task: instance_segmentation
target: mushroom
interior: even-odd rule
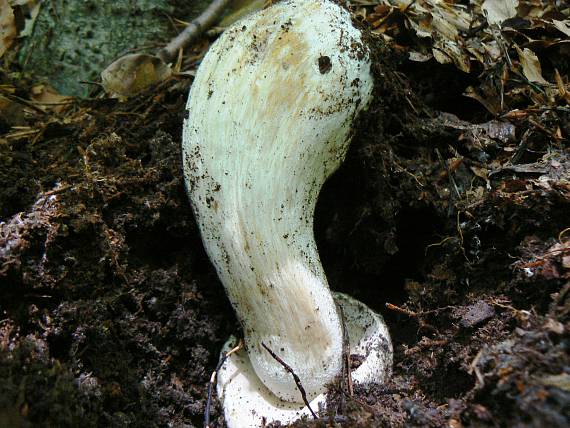
[[[262,419],[289,422],[306,412],[301,394],[293,378],[266,348],[271,350],[295,372],[310,401],[322,402],[327,386],[341,374],[343,361],[343,312],[352,352],[362,354],[366,361],[352,374],[356,382],[382,382],[391,371],[392,349],[389,335],[381,317],[362,304],[344,295],[332,295],[320,261],[313,234],[313,220],[316,201],[323,183],[342,163],[349,145],[353,120],[370,102],[373,84],[368,52],[347,11],[327,0],[289,0],[281,2],[241,20],[223,34],[210,49],[199,68],[190,92],[183,135],[183,163],[187,188],[205,248],[225,288],[243,329],[246,351],[233,354],[223,366],[218,379],[218,388],[229,427],[260,426]]]

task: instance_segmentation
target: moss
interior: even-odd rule
[[[74,1],[51,0],[46,2],[37,18],[32,36],[26,39],[20,52],[19,61],[24,70],[33,73],[37,78],[45,80],[63,94],[84,97],[88,95],[90,86],[81,81],[96,81],[100,73],[108,64],[128,50],[137,48],[152,52],[163,42],[169,40],[176,33],[169,19],[170,16],[185,20],[191,19],[199,13],[208,2],[203,0],[189,2],[180,0],[141,0],[134,2],[129,0],[103,1],[90,0]]]

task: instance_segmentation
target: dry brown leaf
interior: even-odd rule
[[[488,171],[487,169],[482,167],[478,167],[473,165],[474,166],[470,166],[471,171],[478,177],[482,179],[486,182],[490,181],[489,180],[488,175]]]
[[[55,89],[48,85],[40,84],[31,88],[31,98],[38,107],[44,110],[52,110],[56,112],[61,112],[70,104],[73,98],[68,96],[64,96],[58,93]]]
[[[435,47],[434,47],[432,52],[434,57],[438,63],[443,64],[448,64],[453,63],[453,61],[451,57],[445,52],[445,50]]]
[[[526,48],[522,50],[517,46],[515,46],[519,56],[520,63],[524,76],[531,82],[548,85],[548,82],[544,79],[542,75],[541,66],[537,56],[530,49]]]
[[[408,19],[406,23],[415,32],[418,37],[423,38],[432,38],[431,23],[428,19],[420,20],[419,18],[417,21],[413,19]]]
[[[496,116],[501,112],[501,107],[499,97],[495,96],[489,94],[485,97],[480,94],[474,87],[470,86],[464,91],[463,95],[476,100],[482,104],[489,112]]]
[[[531,18],[542,18],[554,12],[557,14],[564,14],[564,10],[556,6],[556,2],[552,2],[545,0],[525,0],[520,3],[518,9],[520,16],[526,19]]]
[[[467,39],[465,47],[468,53],[480,63],[485,65],[486,56],[485,58],[486,51],[485,47],[480,40],[474,39]]]
[[[459,35],[459,30],[449,18],[449,14],[437,13],[433,13],[432,24],[433,28],[447,39],[455,41]]]
[[[482,10],[486,13],[487,21],[491,24],[495,24],[500,25],[504,21],[513,17],[516,16],[517,12],[518,0],[485,0],[482,6]]]
[[[468,51],[464,50],[455,42],[448,40],[439,40],[435,42],[432,51],[435,59],[442,64],[451,63],[455,64],[456,67],[465,72],[470,72],[470,59],[467,53]]]
[[[560,31],[565,34],[565,35],[570,37],[570,20],[558,21],[560,20],[553,20],[552,22],[555,27]]]
[[[556,68],[555,70],[555,77],[558,93],[559,96],[564,99],[568,102],[570,102],[570,93],[566,88],[566,86],[558,70]]]
[[[434,27],[442,34],[446,31],[442,28],[447,27],[454,27],[451,31],[457,35],[459,31],[464,32],[469,30],[471,25],[471,17],[466,8],[462,5],[449,2],[434,1],[432,4],[432,13],[434,16]],[[444,27],[439,26],[444,24]]]
[[[411,61],[418,62],[425,62],[430,60],[433,56],[431,53],[424,53],[416,51],[411,51],[408,53],[408,57]]]
[[[410,48],[409,53],[410,60],[420,62],[431,59],[427,49],[432,50],[432,55],[441,64],[453,64],[462,71],[470,72],[472,59],[485,64],[490,63],[485,56],[485,48],[478,37],[476,42],[468,44],[471,38],[470,33],[483,22],[479,12],[479,5],[475,8],[452,0],[376,0],[378,3],[366,19],[374,29],[375,33],[383,35],[384,39],[394,38],[403,32],[409,32],[422,40],[414,46],[404,46],[404,49]],[[404,16],[405,29],[399,24],[401,15]],[[473,34],[486,34],[485,30],[479,31]]]
[[[0,0],[0,56],[1,58],[12,44],[17,35],[17,30],[13,10],[8,1],[9,0]]]
[[[501,49],[497,41],[493,40],[494,41],[490,41],[483,44],[485,51],[486,54],[491,62],[494,63],[498,62],[502,57],[502,54]]]
[[[172,75],[172,71],[170,67],[163,62],[160,58],[150,55],[144,54],[131,54],[122,57],[110,65],[101,73],[102,85],[107,93],[126,97],[135,95],[150,86],[157,83],[164,81]]]

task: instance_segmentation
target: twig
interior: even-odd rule
[[[473,374],[475,374],[477,381],[477,385],[475,386],[479,389],[483,388],[485,384],[484,378],[481,372],[478,367],[478,364],[483,354],[484,349],[480,349],[479,351],[469,366],[469,368],[468,373],[472,375]]]
[[[427,323],[422,319],[421,320],[421,315],[425,315],[429,313],[434,312],[448,308],[448,307],[443,308],[439,308],[433,311],[417,312],[404,308],[395,305],[390,303],[386,303],[385,305],[387,309],[395,311],[405,315],[412,318],[417,318],[418,326],[419,324],[419,329],[423,328],[431,331],[436,333],[439,331],[435,327]]]
[[[401,313],[410,317],[417,317],[417,313],[408,309],[403,308],[390,303],[386,303],[385,305],[387,309],[395,311]]]
[[[412,347],[404,350],[404,355],[409,356],[421,351],[421,350],[436,347],[442,347],[450,343],[448,339],[431,340],[424,336],[416,345]]]
[[[205,31],[211,27],[224,10],[231,0],[214,0],[200,16],[195,19],[177,36],[168,43],[168,45],[161,49],[156,55],[166,63],[172,62],[180,49],[183,49],[188,46]]]
[[[524,133],[518,146],[510,160],[510,165],[515,165],[519,163],[526,152],[529,145],[529,138],[531,133],[531,129],[527,129]]]
[[[456,226],[458,234],[460,238],[460,248],[465,259],[469,264],[473,264],[472,263],[467,256],[466,253],[464,246],[464,238],[460,222],[460,215],[463,211],[457,211],[456,222]]]
[[[293,370],[288,364],[287,364],[267,346],[261,341],[261,344],[277,362],[281,364],[287,372],[288,372],[292,375],[297,387],[301,394],[303,401],[315,419],[318,419],[318,417],[314,411],[313,411],[307,398],[306,393],[297,374]]]
[[[447,310],[454,309],[457,307],[453,305],[448,305],[446,306],[445,306],[437,308],[431,310],[421,311],[420,313],[421,315],[436,314],[440,314],[438,313]]]
[[[438,314],[438,313],[446,310],[455,309],[457,306],[450,305],[437,308],[430,310],[415,312],[409,309],[403,308],[390,303],[386,303],[385,305],[387,309],[395,311],[401,313],[410,317],[417,317],[432,314]]]
[[[413,178],[420,187],[420,188],[424,187],[424,183],[423,185],[420,180],[412,173],[400,165],[395,161],[392,161],[394,165],[397,169],[398,168],[397,172],[403,172],[407,174]]]
[[[15,95],[11,94],[5,94],[6,97],[17,102],[25,105],[33,109],[38,113],[45,114],[43,115],[48,114],[48,113],[36,105],[31,101],[27,100]]]
[[[68,190],[69,189],[73,187],[70,185],[62,185],[62,186],[44,193],[43,195],[44,197],[49,196],[50,196],[61,193]]]
[[[208,389],[207,400],[204,417],[204,428],[210,428],[210,412],[212,397],[213,387],[215,386],[217,378],[217,374],[229,356],[243,348],[243,340],[240,339],[237,345],[233,348],[224,354],[217,364],[216,368],[212,374],[208,385]]]
[[[558,240],[561,242],[562,241],[562,237],[568,232],[570,231],[570,227],[569,227],[567,228],[566,228],[560,232],[558,236]]]
[[[103,85],[99,82],[84,80],[80,80],[77,82],[83,84],[87,85],[91,85],[101,87],[103,87]]]
[[[346,378],[347,382],[348,391],[351,397],[353,394],[353,383],[351,371],[350,343],[344,312],[340,304],[338,307],[340,312],[342,324],[343,342],[343,371],[345,371]]]
[[[354,390],[352,380],[352,373],[350,369],[350,339],[348,335],[348,329],[346,326],[346,319],[344,316],[344,312],[341,306],[337,305],[338,309],[340,313],[340,318],[342,322],[342,380],[346,379],[346,385],[350,396],[354,395]]]
[[[37,105],[56,106],[67,105],[72,104],[76,102],[74,99],[71,99],[66,101],[52,102],[48,102],[32,101],[33,103]]]
[[[454,238],[455,237],[449,236],[439,242],[430,244],[425,248],[425,255],[427,255],[428,249],[432,247],[442,246],[445,243],[450,240]]]

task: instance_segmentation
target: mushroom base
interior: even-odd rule
[[[311,417],[309,409],[302,403],[283,402],[264,386],[254,371],[245,350],[241,350],[229,356],[218,373],[217,392],[223,405],[225,419],[229,428],[238,428],[259,427],[269,423],[279,421],[283,424],[289,424],[304,416]],[[389,333],[382,317],[360,302],[347,295],[340,293],[333,293],[334,299],[343,312],[349,341],[350,354],[361,356],[362,364],[351,372],[352,380],[356,384],[382,383],[391,375],[393,352]],[[313,399],[310,403],[312,410],[318,412],[324,409],[326,401],[326,392]],[[231,349],[238,342],[232,336],[223,347],[222,355]],[[284,370],[284,376],[292,376]]]

